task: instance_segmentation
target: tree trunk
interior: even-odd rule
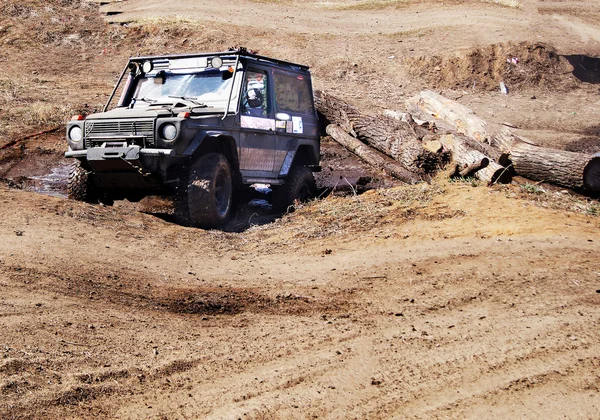
[[[415,183],[421,180],[417,175],[409,171],[397,162],[388,156],[381,153],[368,146],[346,132],[339,126],[332,124],[327,126],[326,131],[333,139],[358,156],[370,165],[382,170],[389,175],[407,183]]]
[[[437,154],[424,149],[412,123],[396,120],[381,116],[372,116],[361,113],[357,108],[324,92],[316,91],[315,96],[318,111],[332,123],[339,125],[343,130],[353,135],[364,142],[396,160],[410,171],[421,176],[435,172],[443,163],[446,157],[443,153]]]
[[[507,157],[513,147],[522,142],[532,144],[532,142],[517,135],[509,128],[500,124],[490,123],[480,118],[469,108],[457,102],[431,91],[423,91],[418,95],[407,100],[406,104],[409,112],[414,114],[417,118],[427,121],[433,121],[445,128],[449,125],[458,132],[473,139],[481,145],[486,151],[485,153],[504,166],[508,164]],[[488,144],[490,147],[483,146]]]
[[[508,166],[512,162],[515,173],[530,179],[547,182],[582,191],[600,191],[600,157],[552,149],[537,147],[528,140],[515,134],[510,128],[499,124],[491,124],[478,117],[467,107],[431,91],[425,91],[407,101],[409,112],[414,113],[415,117],[427,121],[432,121],[443,129],[454,128],[459,132],[471,137],[477,144],[468,145],[482,151],[504,166]],[[510,173],[505,170],[495,173],[508,180]],[[489,166],[483,170],[492,171]]]
[[[447,123],[454,127],[457,132],[472,138],[478,142],[490,144],[491,135],[488,131],[488,126],[486,122],[474,114],[472,110],[465,106],[457,102],[431,91],[420,91],[420,94],[407,100],[407,106],[409,113],[416,111],[423,111],[422,117],[429,122],[432,118],[438,119]]]
[[[491,160],[479,151],[469,148],[462,137],[452,134],[446,134],[439,138],[440,143],[448,150],[452,152],[452,159],[457,165],[457,173],[462,176],[472,176],[488,184],[497,182],[506,183],[511,181],[511,173],[504,167]]]
[[[577,190],[586,190],[595,191],[600,190],[600,163],[597,158],[591,155],[532,146],[528,144],[522,143],[513,147],[509,157],[517,173],[522,176],[534,180],[547,182]]]

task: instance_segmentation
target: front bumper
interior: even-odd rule
[[[174,149],[157,149],[141,148],[138,146],[129,146],[127,147],[112,147],[108,148],[100,147],[92,148],[84,150],[70,150],[65,153],[65,157],[69,158],[73,158],[93,160],[122,159],[129,160],[137,160],[141,156],[170,156],[174,154]]]
[[[97,186],[105,189],[114,190],[158,191],[164,189],[169,179],[169,167],[178,161],[174,149],[153,149],[132,145],[119,147],[95,147],[82,150],[70,150],[65,153],[65,157],[79,159],[85,169],[92,172],[91,176]]]

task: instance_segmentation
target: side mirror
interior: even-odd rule
[[[222,74],[222,80],[225,81],[231,79],[233,76],[233,72],[231,71],[224,71]]]
[[[166,73],[162,70],[157,73],[153,80],[154,84],[160,85],[164,85],[165,83],[166,77]]]

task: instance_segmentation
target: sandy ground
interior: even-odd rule
[[[66,146],[57,132],[22,140],[20,135],[52,127],[53,123],[28,126],[27,114],[13,113],[7,103],[45,100],[59,105],[69,91],[67,111],[100,107],[126,56],[158,50],[219,50],[231,45],[248,45],[263,53],[311,64],[317,88],[328,89],[359,106],[373,111],[403,108],[404,99],[423,88],[434,88],[471,107],[488,120],[511,123],[539,144],[560,148],[600,145],[598,84],[578,82],[565,63],[539,70],[547,82],[522,82],[505,97],[491,87],[497,81],[481,67],[475,69],[489,87],[467,87],[456,70],[467,63],[465,56],[496,43],[545,42],[559,55],[600,55],[600,11],[597,1],[521,1],[519,9],[481,1],[419,2],[304,2],[235,0],[212,4],[128,0],[109,3],[94,11],[117,23],[98,35],[79,32],[94,48],[58,41],[25,50],[15,40],[18,18],[0,24],[0,35],[6,48],[0,54],[0,68],[20,84],[13,86],[0,77],[1,148],[0,159],[0,382],[0,419],[118,418],[186,419],[434,418],[597,418],[600,411],[600,207],[597,202],[567,191],[519,181],[512,185],[491,187],[440,178],[430,184],[384,188],[355,195],[324,197],[270,223],[255,226],[249,213],[247,228],[240,232],[206,231],[174,225],[163,213],[124,203],[111,208],[74,202],[59,196],[49,196],[26,190],[65,162],[60,157]],[[345,152],[330,145],[325,148],[323,164],[352,176],[369,170],[352,162]],[[79,21],[100,28],[102,24],[88,15]],[[83,58],[80,66],[69,65],[76,54]],[[55,59],[39,66],[49,50]],[[427,63],[438,56],[440,71]],[[67,38],[77,23],[68,20]],[[24,13],[8,7],[4,15]],[[16,60],[21,51],[31,60]],[[57,68],[71,75],[58,78]],[[48,8],[65,7],[55,0]]]
[[[420,209],[391,206],[377,217],[358,212],[363,222],[335,230],[314,215],[343,206],[350,198],[331,198],[332,203],[314,204],[276,223],[237,234],[210,232],[176,226],[147,215],[88,205],[12,190],[2,190],[0,313],[3,325],[1,417],[212,418],[435,418],[458,417],[594,418],[600,408],[598,334],[600,276],[598,219],[567,212],[541,209],[510,194],[510,190],[449,184]],[[306,233],[306,218],[314,220],[312,230]],[[364,195],[367,205],[376,193]]]

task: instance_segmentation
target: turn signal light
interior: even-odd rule
[[[76,116],[72,116],[71,121],[80,121],[85,120],[85,116],[81,115],[74,115]]]
[[[180,118],[189,118],[191,114],[190,112],[180,112],[177,116]]]

